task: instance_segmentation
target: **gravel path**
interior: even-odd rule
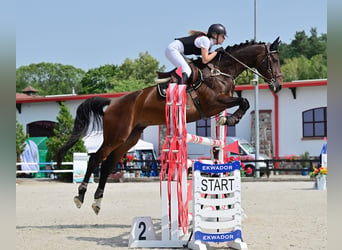
[[[108,183],[99,215],[95,215],[91,208],[93,197],[97,184],[89,184],[86,198],[82,208],[77,210],[73,202],[73,197],[77,192],[78,184],[31,180],[17,180],[16,195],[16,249],[35,250],[46,250],[53,249],[57,250],[118,249],[128,249],[128,240],[133,216],[151,216],[155,225],[160,225],[160,216],[161,212],[159,190],[159,182],[140,182]],[[327,249],[327,192],[313,189],[313,181],[292,181],[264,182],[242,182],[242,206],[247,216],[242,225],[243,238],[250,250],[278,250],[289,249],[293,250],[308,249]],[[211,249],[222,249],[221,245],[210,245]]]

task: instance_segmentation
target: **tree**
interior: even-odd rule
[[[322,55],[326,54],[327,38],[326,34],[321,35],[323,36],[318,37],[316,28],[313,28],[309,31],[311,32],[311,36],[308,38],[309,48],[306,57],[310,59],[315,56],[320,54]]]
[[[284,63],[285,59],[297,57],[304,56],[309,59],[316,55],[322,54],[326,60],[327,37],[327,35],[323,34],[320,36],[317,35],[317,29],[312,27],[310,31],[311,35],[309,38],[305,33],[305,31],[300,31],[295,34],[294,40],[292,40],[290,44],[281,43],[279,47],[279,53],[281,58],[281,63]]]
[[[283,76],[283,81],[287,82],[290,81],[298,79],[298,58],[293,58],[291,59],[285,59],[285,61],[282,67],[281,68]]]
[[[327,62],[326,55],[322,54],[318,54],[318,55],[313,56],[310,61],[310,77],[313,79],[318,79],[327,78]]]
[[[114,65],[105,65],[89,70],[85,75],[81,81],[82,88],[80,93],[85,94],[116,92],[125,92],[138,90],[150,86],[155,85],[154,80],[157,71],[161,71],[165,69],[165,66],[159,67],[159,62],[147,52],[143,53],[140,53],[137,59],[133,60],[126,58],[122,65],[118,66]]]
[[[86,73],[80,83],[82,87],[81,91],[80,92],[81,94],[92,93],[92,94],[97,93],[105,93],[110,91],[113,87],[111,80],[118,72],[119,71],[117,66],[116,65],[112,65],[106,64],[108,65],[101,66],[97,68],[91,69]]]
[[[36,64],[31,64],[27,66],[19,67],[16,71],[16,91],[21,93],[21,90],[28,86],[32,86],[38,90],[40,95],[65,94],[71,94],[74,89],[77,93],[80,89],[80,83],[85,73],[82,69],[76,68],[70,65],[65,65],[54,63],[47,63],[43,62]]]
[[[316,55],[311,58],[311,61],[304,56],[297,57],[290,59],[286,59],[281,69],[283,74],[284,81],[302,80],[311,79],[321,79],[327,77],[327,68],[326,61],[323,55]]]
[[[67,141],[72,133],[73,127],[73,119],[71,115],[67,106],[62,102],[60,106],[60,109],[54,129],[54,136],[49,138],[47,142],[48,152],[47,157],[47,161],[56,161],[57,153],[60,147],[64,145]],[[79,140],[67,153],[63,160],[68,162],[73,161],[73,152],[86,152],[86,149],[83,140]],[[60,175],[64,178],[68,179],[72,178],[72,175],[68,173]],[[67,169],[69,166],[62,165],[61,169]]]
[[[24,133],[23,126],[23,125],[19,123],[17,119],[16,120],[16,152],[17,162],[20,162],[20,156],[24,151],[26,146],[25,141],[29,136],[28,135]]]
[[[250,84],[250,81],[254,78],[254,74],[248,70],[246,70],[242,72],[236,79],[236,84],[239,85],[243,85]],[[264,80],[259,78],[259,82],[264,82]]]
[[[138,58],[134,61],[136,76],[135,76],[137,80],[143,80],[145,85],[148,86],[154,85],[154,79],[156,76],[156,72],[165,70],[165,67],[159,67],[159,62],[154,58],[147,52],[143,53],[140,53]]]
[[[310,44],[308,38],[305,33],[305,31],[299,31],[301,32],[296,32],[295,37],[295,38],[291,43],[291,56],[293,57],[297,57],[301,55],[307,57],[307,56],[309,52],[309,48]]]
[[[301,80],[311,79],[326,78],[327,76],[327,50],[326,48],[327,38],[326,34],[322,34],[322,35],[318,37],[316,28],[312,28],[310,31],[311,35],[309,38],[304,31],[296,32],[295,38],[289,45],[285,44],[280,44],[279,51],[281,62],[282,67],[281,67],[284,79],[284,81]]]
[[[155,85],[154,79],[157,75],[156,72],[165,70],[165,66],[159,67],[159,62],[154,58],[147,52],[143,53],[140,53],[138,58],[132,61],[131,59],[127,58],[124,62],[119,68],[118,74],[115,75],[111,80],[113,88],[112,91],[117,92],[133,91],[141,89],[146,87]]]

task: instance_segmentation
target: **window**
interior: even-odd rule
[[[211,119],[208,119],[206,120],[203,119],[201,120],[196,121],[196,135],[206,137],[211,137]],[[227,132],[226,136],[232,137],[236,136],[236,132],[235,125],[233,126],[227,126]],[[230,115],[232,114],[228,114],[228,116]]]
[[[227,129],[226,136],[231,137],[235,137],[236,135],[236,126],[234,125],[232,126],[227,126]],[[227,116],[231,116],[232,115],[231,113],[227,113]]]
[[[312,109],[305,111],[302,114],[303,128],[303,137],[323,137],[327,136],[327,117],[326,113],[327,109],[326,107],[319,107],[321,108]]]
[[[236,135],[236,129],[235,125],[231,126],[227,126],[227,132],[226,136],[231,137],[235,137]]]
[[[211,120],[209,119],[204,119],[196,121],[196,135],[206,137],[210,137],[211,135]]]

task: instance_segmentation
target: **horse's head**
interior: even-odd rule
[[[279,37],[271,44],[267,44],[266,47],[266,51],[265,55],[261,61],[256,68],[257,68],[258,72],[263,76],[264,80],[268,83],[270,90],[276,93],[281,90],[283,82],[282,74],[281,72],[280,65],[280,61],[278,51],[278,46],[280,42]]]

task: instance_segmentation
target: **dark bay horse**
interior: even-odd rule
[[[99,212],[107,179],[116,164],[130,148],[136,144],[146,126],[165,124],[165,99],[158,94],[156,86],[147,88],[129,93],[121,97],[112,100],[100,97],[96,97],[85,100],[78,108],[74,124],[73,132],[68,142],[62,146],[57,154],[57,162],[59,167],[66,152],[82,137],[92,130],[89,126],[92,122],[93,127],[97,124],[103,128],[103,143],[97,152],[90,157],[86,173],[83,181],[78,188],[78,195],[73,199],[79,209],[82,205],[91,173],[101,164],[101,170],[99,184],[94,196],[95,201],[92,206],[96,214]],[[240,106],[230,117],[221,117],[219,125],[227,124],[231,125],[238,123],[249,107],[248,99],[233,96],[235,85],[234,79],[242,72],[247,69],[256,68],[257,72],[269,85],[270,90],[276,93],[282,88],[283,80],[280,68],[279,56],[277,50],[279,42],[279,37],[271,44],[249,42],[227,47],[224,52],[220,53],[207,65],[198,65],[203,74],[203,82],[196,91],[201,110],[194,103],[187,92],[187,99],[186,122],[192,122],[200,119],[204,116],[209,117],[215,115],[228,108]],[[108,106],[104,112],[104,106]]]

